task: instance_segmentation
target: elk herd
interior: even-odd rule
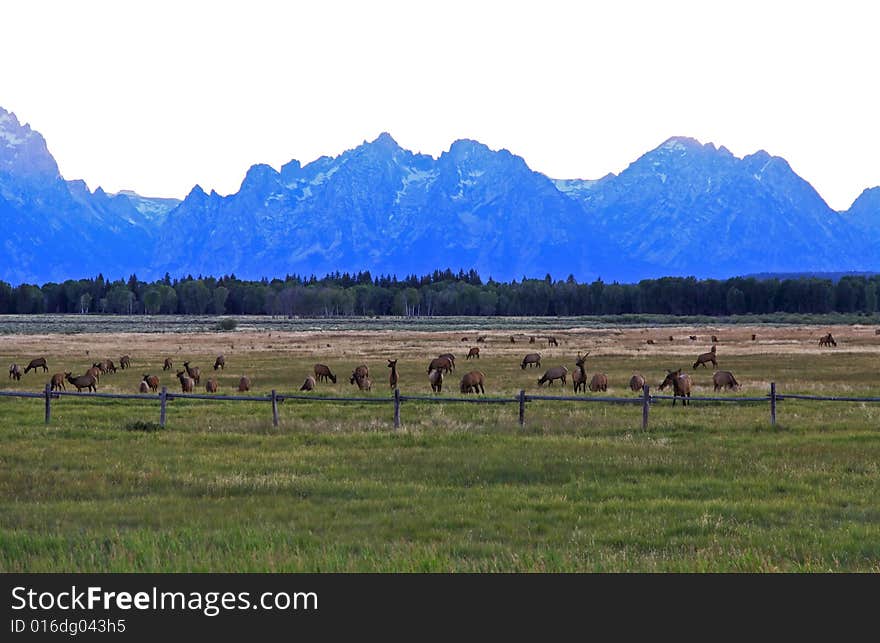
[[[561,364],[548,367],[537,381],[539,387],[559,381],[562,386],[566,386],[570,375],[574,393],[607,392],[609,383],[607,374],[600,372],[588,374],[586,368],[589,351],[584,354],[577,353],[573,371]],[[110,358],[94,362],[81,375],[75,376],[69,371],[54,373],[48,382],[52,391],[66,391],[68,383],[77,390],[95,392],[102,376],[131,368],[131,356],[122,355],[117,366]],[[711,334],[712,345],[710,350],[698,355],[692,366],[694,371],[711,363],[714,370],[712,380],[714,391],[736,390],[741,387],[732,372],[718,369],[717,345],[718,337]],[[442,394],[444,379],[455,371],[455,354],[444,353],[430,360],[426,367],[427,383],[435,394]],[[671,388],[673,392],[673,407],[679,398],[686,407],[694,386],[692,377],[680,368],[668,371],[658,387],[661,391]],[[201,369],[188,361],[182,362],[183,369],[175,370],[172,358],[165,358],[161,370],[176,373],[182,393],[193,393],[201,382]],[[337,376],[328,365],[317,362],[300,387],[300,391],[315,391],[319,383],[337,383]],[[459,389],[462,394],[485,394],[487,379],[483,370],[471,370],[460,378]],[[47,360],[43,356],[31,360],[23,370],[17,363],[10,364],[9,377],[17,381],[30,372],[40,369],[45,373],[49,371]],[[349,383],[357,386],[360,391],[372,391],[373,382],[367,364],[359,364],[350,374]],[[139,393],[156,393],[160,385],[159,376],[145,372],[138,384]],[[399,388],[401,382],[397,359],[387,359],[388,385],[392,391]],[[519,363],[521,370],[543,367],[541,352],[526,353]],[[641,393],[646,385],[646,377],[634,372],[627,385],[632,392]],[[220,386],[217,377],[209,377],[204,384],[206,393],[218,393]],[[238,384],[238,392],[248,392],[251,388],[251,377],[241,375]],[[819,347],[838,346],[830,332],[819,338]],[[219,353],[214,361],[213,370],[225,372],[226,357]],[[480,347],[471,347],[467,353],[466,360],[479,359],[481,355]],[[560,345],[554,337],[547,337],[548,347]],[[476,341],[484,344],[487,338],[481,335]],[[689,339],[694,341],[698,336],[690,335]],[[515,343],[515,336],[510,336],[511,343]],[[529,343],[534,343],[534,337],[530,337]]]

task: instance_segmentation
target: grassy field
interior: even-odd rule
[[[0,399],[0,571],[880,571],[880,405],[781,401],[777,429],[770,428],[768,404],[672,406],[667,402],[651,407],[650,431],[641,432],[639,406],[530,402],[524,429],[517,424],[517,405],[404,403],[401,430],[393,429],[391,404],[347,404],[288,400],[280,405],[280,427],[274,428],[268,403],[170,402],[166,429],[158,429],[157,401],[54,400],[52,425],[45,426],[41,400]],[[135,392],[143,373],[155,373],[174,391],[177,380],[160,369],[164,357],[192,362],[220,380],[220,393],[231,393],[242,374],[252,377],[255,396],[296,390],[317,361],[328,364],[338,376],[337,384],[319,384],[315,396],[361,395],[347,380],[355,365],[369,365],[376,399],[390,399],[385,358],[398,358],[403,394],[430,394],[425,369],[430,358],[448,350],[458,356],[456,373],[446,381],[443,397],[457,397],[458,376],[474,367],[487,374],[487,395],[512,397],[521,389],[537,394],[537,377],[550,365],[574,366],[575,353],[589,351],[587,371],[608,373],[611,396],[635,396],[625,386],[632,372],[642,372],[654,390],[667,369],[683,367],[696,378],[696,395],[712,395],[711,370],[690,367],[717,334],[719,368],[733,371],[744,388],[730,395],[765,395],[772,380],[781,392],[880,396],[877,373],[880,339],[871,326],[680,326],[553,329],[560,347],[547,347],[546,330],[524,322],[517,328],[489,330],[462,325],[454,330],[244,330],[228,333],[50,332],[0,335],[0,359],[24,365],[36,355],[48,358],[50,371],[5,381],[5,389],[40,391],[53,371],[81,372],[95,360],[130,354],[133,369],[101,377],[99,392]],[[521,370],[519,361],[528,351],[542,352],[544,368]],[[831,330],[839,347],[820,350],[818,337]],[[216,373],[210,368],[218,352],[227,356],[227,370]],[[469,346],[481,346],[481,359],[464,361]]]

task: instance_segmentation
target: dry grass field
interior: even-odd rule
[[[553,402],[529,402],[524,429],[517,425],[517,405],[403,403],[401,430],[393,429],[391,404],[284,401],[276,429],[268,404],[172,400],[165,429],[158,429],[159,404],[153,395],[142,402],[63,398],[52,402],[52,424],[44,426],[41,400],[0,399],[0,571],[697,571],[880,570],[880,477],[880,404],[781,401],[777,428],[769,427],[769,405],[708,403],[672,408],[668,400],[652,405],[649,431],[641,432],[639,406]],[[654,393],[667,369],[683,368],[695,378],[695,396],[712,395],[711,368],[691,368],[716,334],[719,368],[734,372],[743,389],[724,396],[761,396],[774,380],[780,393],[880,396],[880,337],[873,326],[688,326],[540,329],[528,325],[500,330],[458,324],[454,330],[254,330],[184,333],[68,333],[0,335],[0,360],[24,366],[32,357],[46,356],[51,372],[4,380],[3,389],[41,391],[53,372],[82,372],[96,360],[131,355],[132,369],[101,376],[98,391],[134,393],[144,373],[158,374],[169,390],[180,391],[175,377],[161,368],[164,357],[200,366],[204,379],[217,376],[221,393],[234,393],[240,375],[252,377],[252,396],[295,392],[317,361],[329,365],[339,378],[336,384],[319,383],[314,397],[363,395],[348,380],[355,365],[368,364],[374,385],[368,397],[391,400],[386,359],[398,359],[402,394],[431,395],[425,368],[430,358],[447,351],[456,354],[456,373],[447,377],[441,398],[459,397],[458,378],[472,368],[486,373],[487,397],[545,392],[574,397],[571,385],[539,388],[536,380],[549,366],[564,365],[573,371],[576,354],[588,351],[587,371],[608,374],[609,396],[636,397],[625,385],[634,371],[644,374]],[[543,368],[519,368],[526,352],[541,352]],[[819,347],[818,338],[830,330],[838,347]],[[212,371],[215,356],[226,355],[226,370]],[[473,345],[481,348],[480,359],[464,360]]]

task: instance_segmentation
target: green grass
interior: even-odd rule
[[[532,402],[527,407],[525,428],[518,427],[516,405],[403,403],[401,430],[394,431],[383,347],[363,347],[363,353],[332,361],[340,383],[320,386],[317,395],[360,395],[347,376],[361,360],[371,365],[375,386],[370,395],[390,402],[370,405],[288,400],[280,405],[280,427],[273,427],[269,403],[170,401],[166,428],[158,428],[158,401],[113,401],[63,398],[53,402],[51,426],[44,425],[42,400],[0,399],[0,572],[492,571],[880,571],[880,405],[780,401],[778,427],[770,428],[768,404],[654,405],[647,433],[640,430],[641,407],[603,404]],[[836,354],[723,355],[722,367],[735,371],[747,396],[765,394],[772,379],[781,391],[878,396],[874,353],[852,352],[843,359]],[[277,355],[259,352],[227,355],[231,367],[221,376],[221,391],[229,394],[240,372],[256,373],[254,395],[295,390],[321,353]],[[635,396],[624,387],[633,369],[646,373],[653,390],[664,370],[689,361],[673,355],[630,355],[622,359],[607,354],[589,357],[589,369],[608,372],[611,396]],[[513,397],[520,388],[536,394],[538,370],[521,370],[516,360],[490,345],[478,367],[489,375],[488,394]],[[134,391],[143,371],[160,372],[158,356],[147,359],[133,351],[135,369],[103,377],[99,390]],[[400,345],[402,392],[429,395],[420,347],[407,354]],[[40,391],[46,377],[41,373],[3,387]],[[711,371],[693,369],[701,395],[711,394]],[[48,355],[53,370],[79,364],[70,355]],[[457,376],[448,380],[445,396],[457,396]],[[195,361],[208,371],[213,358],[206,353]],[[456,375],[476,366],[462,361]]]

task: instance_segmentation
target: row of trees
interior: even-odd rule
[[[735,278],[724,280],[668,277],[641,281],[637,284],[577,283],[572,276],[566,280],[532,279],[502,283],[490,280],[484,283],[476,272],[446,270],[419,277],[371,276],[369,272],[325,275],[322,279],[289,275],[283,279],[245,281],[232,275],[219,278],[200,276],[144,282],[133,275],[127,280],[108,281],[102,277],[36,285],[24,284],[15,287],[0,281],[0,314],[72,313],[151,314],[264,314],[288,316],[387,315],[522,315],[533,316],[622,314],[639,313],[718,316],[749,313],[873,313],[880,310],[880,277],[846,276],[837,281],[816,278],[780,279]]]

